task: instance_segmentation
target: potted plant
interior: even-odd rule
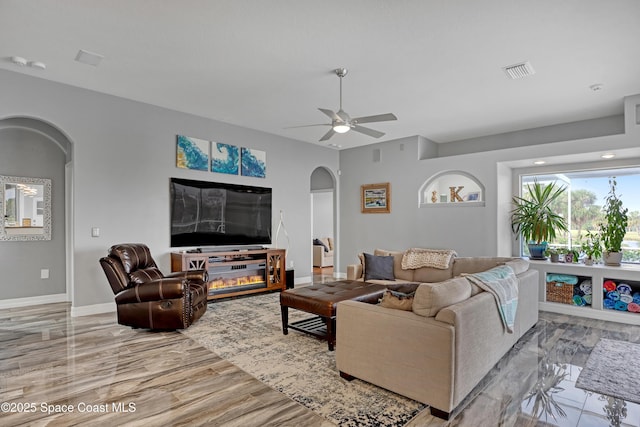
[[[602,247],[601,238],[599,233],[588,230],[585,236],[587,238],[581,244],[581,250],[585,253],[584,264],[587,265],[593,265],[593,263],[598,261],[602,255]]]
[[[528,244],[531,259],[546,259],[544,255],[547,245],[547,241],[556,237],[556,231],[567,231],[566,219],[553,211],[552,205],[567,189],[563,186],[557,186],[555,182],[547,185],[540,184],[536,179],[533,184],[527,184],[528,196],[524,197],[514,196],[512,200],[514,207],[511,213],[511,223],[513,232],[521,236]]]
[[[551,262],[555,263],[559,262],[559,259],[561,251],[559,248],[552,247],[548,247],[545,252],[544,254],[549,257]]]
[[[565,252],[565,263],[577,263],[579,258],[579,254],[577,250],[571,248],[567,248]]]
[[[624,208],[622,201],[616,193],[616,187],[617,183],[614,176],[609,179],[610,190],[605,200],[605,204],[603,207],[605,222],[600,224],[600,232],[602,243],[604,247],[603,258],[606,265],[610,265],[619,266],[622,259],[622,244],[628,223],[627,208]]]

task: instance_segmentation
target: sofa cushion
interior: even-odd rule
[[[406,293],[390,290],[390,289],[385,290],[381,299],[380,300],[380,305],[385,308],[396,309],[400,310],[411,311],[415,292]]]
[[[440,269],[429,267],[424,267],[414,270],[413,276],[413,280],[417,282],[429,282],[431,283],[444,281],[453,278],[453,263],[451,263],[448,269]]]
[[[434,317],[441,309],[468,299],[471,295],[471,285],[467,279],[462,277],[458,277],[441,282],[433,283],[423,283],[418,286],[415,293],[412,309],[414,313],[427,317]]]
[[[482,272],[506,263],[510,263],[518,258],[504,257],[458,257],[453,259],[453,276],[459,276],[463,273],[469,273],[469,274]],[[517,271],[525,266],[528,270],[528,262],[524,260],[520,259],[524,264],[518,263],[519,267],[513,269]]]
[[[528,261],[520,258],[515,258],[511,260],[504,263],[506,265],[510,266],[513,270],[516,275],[520,274],[528,270],[530,265]]]
[[[375,279],[380,280],[394,280],[394,261],[392,256],[378,256],[365,253],[364,256],[365,261],[364,268],[364,280],[366,281]]]
[[[401,264],[402,266],[402,259],[404,255],[405,251],[391,251],[380,249],[374,249],[374,255],[388,256],[392,256],[394,260],[394,271],[395,279],[398,279],[410,282],[417,281],[414,278],[414,270],[403,270]]]

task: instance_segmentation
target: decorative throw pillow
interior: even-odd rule
[[[329,252],[329,248],[319,239],[317,239],[317,238],[313,240],[313,245],[319,246],[323,246],[324,250],[324,252]]]
[[[415,292],[408,293],[404,293],[390,290],[391,289],[386,289],[384,292],[382,297],[379,302],[382,307],[393,309],[403,310],[407,311],[411,311]]]
[[[441,309],[468,299],[471,295],[471,284],[465,277],[457,277],[446,281],[434,283],[423,283],[419,285],[415,293],[412,309],[416,314],[428,317],[434,317]]]
[[[364,281],[373,280],[395,280],[393,267],[394,261],[393,256],[377,256],[365,253],[364,256],[365,260],[364,269]]]

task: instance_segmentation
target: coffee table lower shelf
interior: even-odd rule
[[[327,319],[321,316],[317,316],[297,321],[289,324],[288,328],[309,334],[325,340],[328,336],[326,323]]]

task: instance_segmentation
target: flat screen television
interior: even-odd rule
[[[268,188],[215,182],[171,178],[170,186],[171,220],[171,247],[202,246],[228,246],[271,244],[272,198],[272,189]]]

